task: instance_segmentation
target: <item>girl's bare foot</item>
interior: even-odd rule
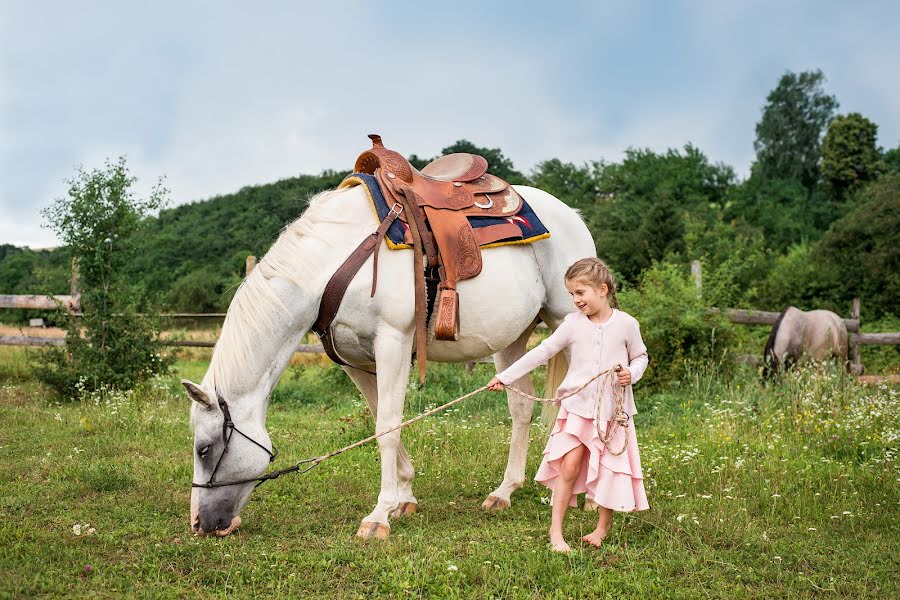
[[[566,553],[570,552],[571,548],[565,541],[562,535],[550,535],[550,542],[551,550],[562,553]]]
[[[600,548],[602,541],[606,536],[608,532],[608,528],[601,528],[599,527],[592,532],[582,537],[582,540],[595,547]]]

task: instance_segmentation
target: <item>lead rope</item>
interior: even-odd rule
[[[255,482],[257,487],[266,481],[278,478],[282,475],[295,472],[301,474],[308,472],[326,460],[376,439],[450,407],[488,389],[486,385],[464,395],[414,417],[380,433],[369,436],[354,443],[320,456],[302,460],[289,467],[270,472],[258,477],[226,482],[216,482],[210,481],[205,484],[192,483],[192,487],[209,488],[225,487]],[[608,380],[612,373],[621,370],[621,365],[616,366],[598,373],[574,391],[551,399],[535,397],[512,386],[504,386],[522,396],[537,402],[559,402],[576,394],[601,377],[605,377],[604,383]],[[600,422],[595,418],[595,423],[599,437],[608,450],[608,444],[619,425],[627,427],[628,416],[624,411],[624,396],[620,391],[616,398],[616,407],[614,418],[613,432],[606,436],[600,429]],[[595,415],[599,415],[599,406],[601,401],[603,384],[600,385],[595,403]],[[624,452],[625,446],[618,453],[610,449],[611,454],[618,455]]]

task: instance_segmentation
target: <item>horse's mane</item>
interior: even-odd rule
[[[219,394],[228,395],[228,382],[253,362],[254,353],[280,333],[284,323],[281,317],[289,310],[270,283],[273,278],[290,280],[301,289],[307,288],[319,273],[321,266],[309,256],[308,243],[305,248],[302,241],[314,238],[317,245],[327,248],[334,245],[333,237],[328,235],[329,225],[344,225],[353,221],[353,211],[328,209],[328,198],[344,190],[327,190],[311,198],[305,211],[296,219],[284,228],[275,242],[253,270],[240,284],[230,305],[208,369],[211,376],[210,386]]]
[[[776,338],[783,319],[790,306],[782,310],[774,323],[764,349],[763,358],[764,369],[763,374],[764,379],[777,372],[778,360],[774,350]]]

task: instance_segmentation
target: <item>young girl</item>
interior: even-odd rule
[[[543,459],[534,479],[553,490],[550,539],[553,550],[567,553],[570,549],[563,536],[563,522],[568,506],[577,506],[576,494],[584,493],[600,506],[597,528],[581,539],[598,548],[611,527],[612,511],[634,511],[650,509],[644,487],[633,417],[636,412],[631,385],[640,379],[648,363],[647,351],[641,337],[637,320],[618,309],[615,283],[610,271],[603,261],[595,258],[585,258],[574,263],[565,273],[565,284],[578,310],[567,315],[553,334],[492,380],[487,387],[497,391],[525,376],[532,370],[566,348],[570,350],[570,367],[556,395],[560,396],[575,390],[599,372],[621,365],[621,372],[601,377],[576,394],[562,400],[557,419],[543,453]],[[623,386],[626,421],[617,428],[613,428],[615,411],[613,386]],[[598,425],[605,437],[614,430],[608,449],[598,434]],[[628,444],[625,451],[617,457],[609,448],[618,453],[624,443]]]

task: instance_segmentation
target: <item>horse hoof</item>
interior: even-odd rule
[[[402,502],[391,514],[392,517],[400,517],[405,515],[412,514],[418,512],[418,505],[414,502]]]
[[[584,504],[583,511],[596,511],[600,508],[598,504],[592,500],[586,499]]]
[[[481,508],[482,510],[491,511],[499,511],[507,509],[510,507],[510,502],[502,499],[495,496],[491,495],[482,503]]]
[[[356,537],[366,539],[379,539],[383,540],[389,538],[390,527],[387,525],[375,522],[362,522],[356,534]]]

